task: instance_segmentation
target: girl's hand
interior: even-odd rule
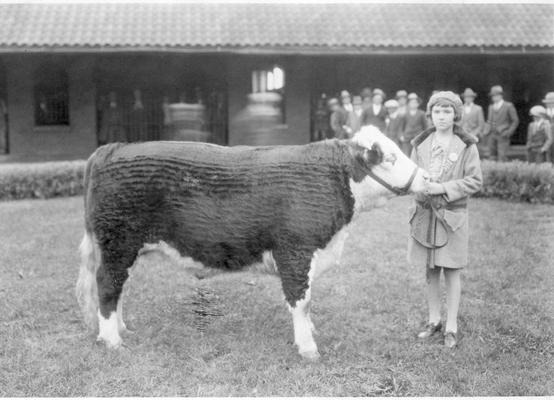
[[[442,184],[434,182],[428,182],[426,185],[425,194],[430,195],[440,195],[445,193],[444,187]]]

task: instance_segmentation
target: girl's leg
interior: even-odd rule
[[[439,267],[432,268],[434,269],[427,268],[427,296],[429,311],[429,323],[438,324],[440,321],[441,317],[440,313],[441,309],[440,276],[441,268]]]
[[[461,270],[457,269],[451,269],[445,268],[444,270],[447,294],[447,318],[445,330],[447,332],[457,333],[457,318],[461,294]]]

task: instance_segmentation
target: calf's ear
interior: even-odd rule
[[[364,152],[364,159],[368,165],[376,165],[380,164],[383,160],[384,155],[379,144],[378,143],[374,143],[371,148],[372,149],[366,149]]]

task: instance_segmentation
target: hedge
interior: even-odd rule
[[[81,195],[83,192],[83,174],[86,161],[81,160],[77,161],[68,161],[36,163],[0,164],[0,200],[11,200],[29,198],[48,198]]]
[[[0,200],[8,200],[28,198],[45,198],[81,195],[83,191],[83,173],[85,164],[85,160],[79,161],[55,162],[20,164],[0,164]],[[554,167],[551,163],[537,164],[529,164],[519,161],[503,162],[505,163],[483,160],[482,165],[484,180],[483,190],[475,196],[482,197],[493,197],[515,201],[554,204]]]
[[[510,200],[524,202],[554,204],[554,167],[552,163],[530,164],[521,161],[497,162],[483,160],[481,164],[482,168],[484,181],[482,190],[476,195],[479,197],[493,197]]]

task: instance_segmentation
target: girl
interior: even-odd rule
[[[440,272],[444,271],[447,294],[447,317],[443,343],[450,348],[456,346],[458,339],[457,316],[461,292],[460,271],[468,262],[468,220],[467,205],[468,197],[479,190],[482,184],[482,176],[479,157],[475,137],[464,132],[456,123],[462,119],[463,105],[461,99],[451,91],[434,93],[427,106],[427,113],[434,126],[420,133],[413,141],[412,160],[429,172],[430,176],[425,193],[416,195],[414,204],[410,209],[410,219],[411,231],[408,247],[408,262],[417,267],[426,268],[427,288],[427,295],[429,310],[429,318],[424,330],[417,335],[424,340],[441,331],[442,326],[441,317]]]

